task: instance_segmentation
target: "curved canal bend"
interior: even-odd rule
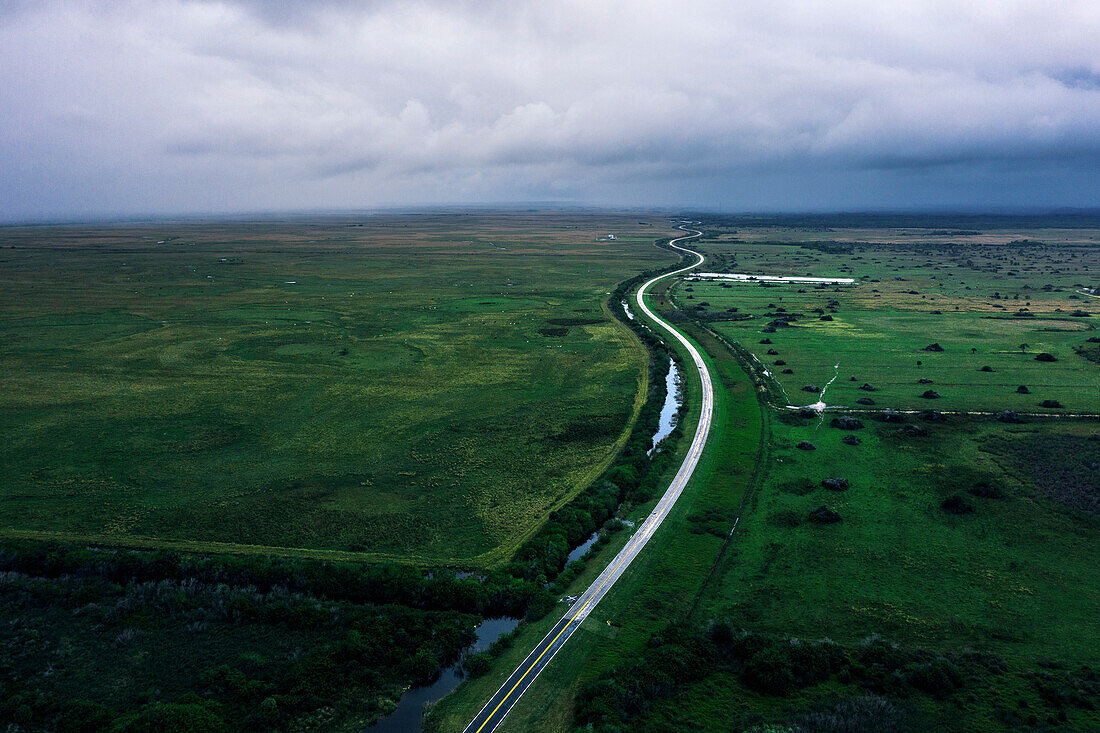
[[[646,291],[656,283],[694,269],[706,260],[702,254],[678,245],[682,241],[701,236],[701,232],[681,226],[681,230],[694,232],[669,241],[669,246],[699,258],[694,264],[650,279],[637,290],[636,301],[641,312],[681,343],[691,357],[698,372],[702,388],[702,406],[696,432],[683,463],[666,491],[652,512],[619,553],[502,685],[465,729],[465,733],[490,733],[494,731],[525,691],[611,588],[653,535],[670,511],[694,472],[708,438],[713,415],[713,389],[711,376],[702,356],[689,339],[651,311],[644,301]]]

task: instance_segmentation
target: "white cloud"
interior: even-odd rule
[[[79,213],[367,206],[386,203],[562,197],[591,202],[747,206],[829,205],[805,196],[806,178],[833,181],[875,170],[875,179],[897,170],[892,200],[865,194],[863,206],[949,202],[930,196],[937,168],[948,167],[961,203],[1035,202],[1034,192],[1012,189],[1021,200],[997,199],[994,178],[1033,166],[1048,197],[1077,196],[1066,204],[1097,204],[1100,120],[1100,10],[1095,2],[775,2],[375,2],[226,2],[57,0],[11,5],[0,17],[0,162],[9,173],[0,184],[0,217]],[[972,202],[967,197],[965,165],[973,166]],[[1061,187],[1051,161],[1065,171]]]

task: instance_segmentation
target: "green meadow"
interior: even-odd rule
[[[592,722],[593,705],[578,702],[610,680],[637,677],[642,688],[649,682],[629,666],[664,658],[672,670],[688,648],[692,670],[639,707],[628,727],[639,730],[835,730],[858,729],[925,730],[1085,730],[1100,725],[1095,709],[1097,632],[1093,620],[1100,601],[1095,545],[1099,488],[1094,467],[1100,459],[1100,423],[1040,420],[1007,426],[987,418],[955,417],[928,422],[909,417],[904,424],[868,422],[862,430],[845,431],[786,414],[770,421],[761,473],[731,543],[722,551],[691,612],[673,617],[644,645],[636,645],[573,697],[574,714]],[[711,646],[716,624],[734,629],[734,641],[763,647],[753,658],[724,657]],[[808,645],[833,650],[834,666],[817,669],[796,654]],[[815,522],[811,515],[823,506],[838,515],[834,523]],[[825,478],[845,478],[849,487],[839,491],[822,486]],[[902,429],[917,424],[926,434],[910,438]],[[814,452],[795,448],[803,440],[814,440]],[[861,438],[857,446],[840,442],[851,434]]]
[[[826,404],[858,409],[932,409],[956,411],[1100,412],[1100,379],[1095,365],[1100,357],[1100,300],[1080,291],[1100,281],[1100,253],[1094,231],[1063,230],[920,237],[912,231],[831,231],[832,240],[820,242],[821,232],[763,231],[713,234],[701,248],[712,256],[707,271],[768,275],[854,278],[853,285],[832,285],[684,282],[674,292],[684,310],[705,313],[712,328],[751,351],[778,380],[789,405],[817,403],[819,396],[804,387],[823,387],[836,376],[826,393]],[[1055,361],[1037,361],[1037,355],[1050,354]],[[1063,407],[1042,407],[1046,400],[1054,400]],[[922,397],[931,389],[938,397]],[[778,320],[789,323],[768,328]]]
[[[617,282],[670,259],[650,244],[668,227],[662,219],[597,215],[436,213],[312,221],[136,224],[115,226],[0,229],[0,361],[0,428],[6,441],[0,531],[16,536],[94,540],[122,545],[307,554],[476,566],[500,563],[549,513],[603,471],[632,424],[646,380],[644,348],[605,308],[606,295]]]
[[[1096,728],[1098,571],[1096,547],[1100,421],[1100,366],[1085,354],[1099,311],[1082,292],[1099,271],[1093,230],[1004,231],[957,235],[947,248],[922,244],[919,232],[895,230],[826,231],[798,227],[717,226],[704,222],[707,270],[766,274],[856,277],[860,284],[842,289],[680,282],[653,300],[701,345],[716,373],[716,422],[704,463],[652,545],[542,674],[501,726],[502,731],[590,729],[600,731],[1082,730]],[[428,717],[433,730],[457,731],[523,656],[510,649],[487,676],[463,685]],[[774,372],[793,405],[820,399],[800,387],[836,378],[826,393],[827,404],[857,409],[805,415],[772,402],[773,384],[728,344],[739,344]],[[861,421],[853,430],[832,426],[832,418],[846,415]],[[763,334],[775,314],[804,314]],[[884,408],[933,411],[881,419]],[[1018,422],[996,419],[1002,410],[1016,410]],[[716,317],[734,308],[752,319]],[[1046,399],[1060,400],[1064,408],[1041,408]],[[940,392],[938,400],[919,397],[928,388]],[[1043,351],[1055,355],[1053,362],[1034,360]]]

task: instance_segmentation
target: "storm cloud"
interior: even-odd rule
[[[451,2],[243,1],[47,1],[0,4],[0,218],[364,207],[381,205],[553,201],[610,205],[720,207],[728,210],[1040,205],[1094,206],[1100,203],[1100,3],[1007,0],[882,2]]]

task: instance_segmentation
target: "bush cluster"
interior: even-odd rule
[[[745,687],[768,696],[787,696],[797,690],[833,679],[862,688],[865,692],[902,697],[921,693],[943,698],[962,688],[975,669],[1002,672],[995,659],[974,656],[954,657],[918,649],[905,649],[877,636],[870,637],[851,649],[827,639],[812,641],[743,631],[724,621],[713,621],[705,628],[693,629],[674,627],[653,636],[641,656],[611,670],[583,688],[578,696],[574,716],[575,725],[598,731],[632,730],[653,703],[676,694],[692,683],[718,673],[734,673]]]

